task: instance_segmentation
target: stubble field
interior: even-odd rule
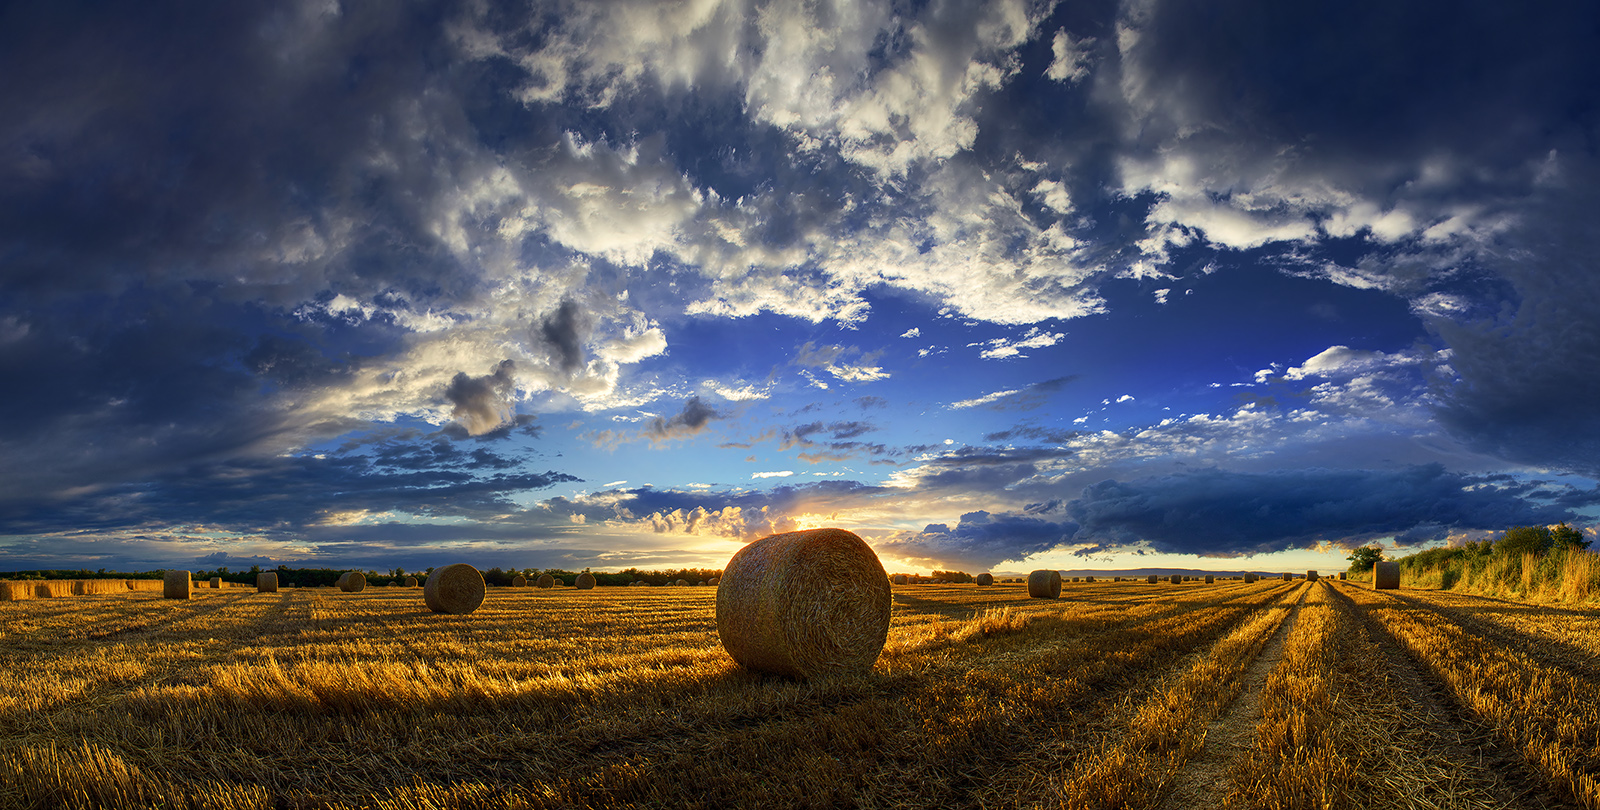
[[[0,807],[393,808],[472,807],[1396,807],[1489,808],[1600,807],[1600,611],[1554,608],[1417,590],[1375,592],[1353,582],[1067,583],[1059,601],[1029,600],[1022,584],[895,586],[890,640],[871,673],[805,682],[747,674],[723,654],[715,634],[715,588],[494,589],[471,616],[438,616],[424,609],[419,589],[200,590],[187,602],[145,592],[0,603]]]

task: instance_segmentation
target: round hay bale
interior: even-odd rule
[[[527,581],[525,577],[520,574],[512,578],[511,587],[516,587],[518,588],[527,586]]]
[[[407,576],[404,581],[404,587],[417,587],[418,581],[416,577],[412,576]]]
[[[464,563],[458,563],[436,568],[429,575],[424,586],[424,600],[428,608],[436,613],[463,615],[473,613],[484,600],[486,589],[485,582],[480,572],[472,566]]]
[[[1204,580],[1204,584],[1214,584],[1214,575],[1205,575]]]
[[[684,579],[679,579],[676,584],[681,587],[688,587],[689,585],[688,581]]]
[[[548,574],[541,574],[536,581],[536,586],[539,588],[552,588],[555,584],[554,578]]]
[[[1185,579],[1180,575],[1171,575],[1169,579],[1171,584],[1181,584]]]
[[[854,533],[834,527],[772,535],[750,543],[733,555],[725,567],[716,600],[717,631],[723,647],[736,662],[750,670],[802,678],[831,673],[869,671],[884,646],[890,625],[891,599],[889,579],[873,550]]]
[[[1398,562],[1390,561],[1377,562],[1374,568],[1373,589],[1400,589],[1400,567]]]
[[[593,589],[596,584],[596,580],[594,576],[588,572],[584,572],[577,576],[574,587],[578,589]]]
[[[1030,573],[1027,581],[1028,593],[1031,598],[1058,599],[1060,594],[1062,580],[1058,570],[1037,570]]]
[[[976,584],[986,586],[994,584],[994,578],[991,573],[981,573],[975,577]]]
[[[1316,582],[1319,578],[1319,572],[1314,570],[1306,572],[1306,577],[1307,581],[1312,582]]]
[[[1283,573],[1281,576],[1282,581],[1292,581],[1294,577],[1293,577],[1292,573]]]
[[[1084,579],[1085,583],[1094,583],[1096,580],[1094,576],[1085,576]]]
[[[169,571],[164,574],[163,587],[163,598],[188,600],[191,596],[191,572],[185,571]]]
[[[1248,584],[1258,582],[1258,575],[1253,573],[1246,573],[1244,576],[1244,582]]]
[[[1159,575],[1147,575],[1147,584],[1156,584],[1159,580]]]
[[[222,581],[220,577],[212,577],[209,581],[209,587],[213,589],[220,589],[222,586]]]
[[[1347,580],[1347,572],[1339,572],[1337,577],[1339,581],[1343,581]]]
[[[273,572],[264,572],[257,575],[256,589],[258,593],[274,593],[278,591],[279,586],[277,573]]]
[[[720,577],[714,577],[709,580],[707,584],[711,586],[718,586],[720,582]]]
[[[909,576],[903,573],[893,575],[892,580],[893,584],[900,585],[904,585],[909,584]]]
[[[350,571],[341,575],[337,583],[340,590],[344,592],[360,592],[364,590],[366,586],[366,579],[363,573],[356,571]]]

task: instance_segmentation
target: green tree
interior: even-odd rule
[[[1377,562],[1382,560],[1382,551],[1380,547],[1374,546],[1357,547],[1347,558],[1352,562],[1347,571],[1353,574],[1361,574],[1372,570]]]
[[[1494,544],[1495,552],[1503,556],[1518,558],[1525,554],[1543,555],[1550,549],[1554,541],[1551,530],[1543,526],[1519,526],[1508,529]]]
[[[1585,539],[1583,532],[1570,526],[1564,522],[1551,530],[1553,545],[1558,548],[1564,547],[1573,550],[1580,550],[1587,549],[1592,541]]]

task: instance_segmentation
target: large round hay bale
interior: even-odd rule
[[[1377,562],[1374,568],[1373,589],[1400,589],[1400,566],[1398,562],[1391,561]]]
[[[164,574],[163,589],[163,597],[170,599],[181,599],[188,600],[191,596],[191,572],[185,571],[169,571]]]
[[[1156,584],[1159,580],[1159,576],[1153,574],[1147,576],[1147,584]]]
[[[889,579],[872,548],[854,533],[834,527],[771,535],[743,546],[726,564],[716,598],[717,631],[723,647],[736,662],[750,670],[801,677],[843,672],[861,672],[870,669],[885,644],[890,623],[891,599]]]
[[[404,587],[417,587],[418,581],[415,576],[409,576],[405,578],[404,583]]]
[[[554,578],[548,574],[541,574],[536,581],[536,586],[539,588],[552,588],[555,584]]]
[[[1042,569],[1031,572],[1027,581],[1028,595],[1033,598],[1058,599],[1060,594],[1062,581],[1059,571]]]
[[[220,589],[222,586],[222,581],[220,577],[212,577],[209,581],[209,587],[213,589]]]
[[[1311,570],[1306,573],[1306,577],[1307,581],[1312,582],[1316,582],[1319,578],[1319,571]]]
[[[986,586],[994,584],[994,578],[991,573],[981,573],[975,577],[976,584]]]
[[[341,575],[337,583],[340,590],[346,592],[360,592],[364,590],[366,586],[366,579],[363,573],[358,571],[350,571]]]
[[[1181,584],[1184,580],[1184,576],[1174,574],[1169,577],[1169,582],[1172,584]]]
[[[900,585],[904,585],[909,584],[909,576],[903,573],[893,575],[892,580],[893,584]]]
[[[596,584],[596,580],[594,576],[587,571],[578,575],[575,581],[574,587],[578,589],[593,589]]]
[[[519,574],[512,578],[511,587],[524,587],[527,585],[527,581],[524,576]]]
[[[278,591],[278,575],[274,572],[258,573],[256,585],[258,593],[274,593]]]
[[[1214,584],[1215,580],[1213,575],[1204,575],[1204,584]]]
[[[432,612],[459,615],[469,614],[476,610],[484,600],[486,589],[485,582],[480,572],[469,564],[459,563],[436,568],[430,573],[424,586],[424,599],[427,606]]]

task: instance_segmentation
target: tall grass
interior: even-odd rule
[[[1459,547],[1430,549],[1399,559],[1403,587],[1428,588],[1534,602],[1576,604],[1600,601],[1600,553],[1562,546],[1541,554],[1507,554],[1484,542]]]

